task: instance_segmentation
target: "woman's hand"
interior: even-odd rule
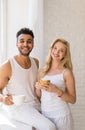
[[[42,89],[44,89],[44,90],[49,92],[56,93],[58,97],[61,97],[62,96],[64,92],[56,86],[54,84],[50,83],[48,84],[50,85],[43,86]]]
[[[36,82],[35,87],[35,91],[36,95],[40,102],[41,92],[41,87],[39,83],[40,82]]]
[[[49,92],[54,92],[55,94],[58,88],[56,87],[58,86],[53,85],[55,84],[50,83],[47,85],[42,85],[38,82],[36,82],[35,87],[40,90],[42,89]]]
[[[39,81],[38,83],[37,81],[36,86],[37,91],[41,90],[42,89],[48,92],[55,93],[56,93],[58,97],[61,97],[62,96],[64,92],[55,85],[51,83],[50,83],[47,85],[40,85]],[[38,93],[40,92],[36,92]],[[38,95],[39,94],[37,94],[37,95]]]
[[[41,86],[39,82],[36,82],[35,86],[37,90],[38,89],[41,90],[42,88],[42,84]]]
[[[56,93],[58,89],[57,86],[53,85],[55,84],[49,83],[49,85],[42,86],[42,89],[47,91],[50,92]]]

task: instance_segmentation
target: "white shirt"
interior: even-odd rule
[[[55,112],[55,111],[61,114],[65,114],[64,115],[68,113],[69,113],[69,108],[67,103],[63,100],[61,99],[63,98],[58,97],[58,95],[57,94],[52,92],[48,92],[44,90],[42,90],[41,99],[41,108],[42,112]],[[46,80],[50,80],[50,82],[54,84],[62,90],[65,91],[65,84],[63,76],[63,73],[59,73],[61,74],[51,75],[46,75],[41,79]]]
[[[17,95],[22,94],[26,96],[25,101],[27,103],[30,105],[37,107],[39,106],[39,102],[36,97],[35,94],[34,90],[35,84],[36,80],[37,82],[37,77],[38,69],[35,62],[33,58],[30,57],[31,63],[31,67],[29,69],[25,69],[20,66],[14,58],[12,59],[10,59],[10,61],[12,69],[12,74],[11,78],[8,83],[6,87],[7,94],[8,93],[13,95]]]

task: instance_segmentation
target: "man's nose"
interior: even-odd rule
[[[24,46],[28,46],[26,45],[28,44],[25,40],[24,45]]]

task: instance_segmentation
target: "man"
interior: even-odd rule
[[[2,94],[1,94],[0,98],[0,102],[3,102],[7,108],[10,114],[8,115],[13,119],[27,124],[32,126],[38,130],[56,130],[55,125],[50,121],[46,118],[39,112],[40,108],[40,104],[36,96],[34,91],[35,89],[34,87],[37,80],[37,75],[39,64],[38,60],[35,58],[30,57],[30,53],[32,50],[34,46],[34,35],[32,31],[28,28],[21,28],[17,33],[16,38],[17,36],[17,41],[16,45],[19,51],[19,54],[10,59],[0,66],[0,89]],[[25,95],[26,98],[25,99],[24,103],[20,106],[15,106],[14,102],[13,104],[12,96],[14,95]],[[5,96],[2,95],[4,94]],[[4,90],[5,88],[5,92]]]

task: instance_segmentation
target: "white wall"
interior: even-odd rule
[[[71,45],[71,51],[75,77],[76,83],[77,100],[76,104],[71,106],[72,111],[74,119],[75,126],[75,130],[85,130],[85,0],[48,0],[44,0],[44,35],[45,39],[44,46],[44,55],[47,55],[49,46],[51,42],[55,39],[59,37],[62,37],[69,41]]]

